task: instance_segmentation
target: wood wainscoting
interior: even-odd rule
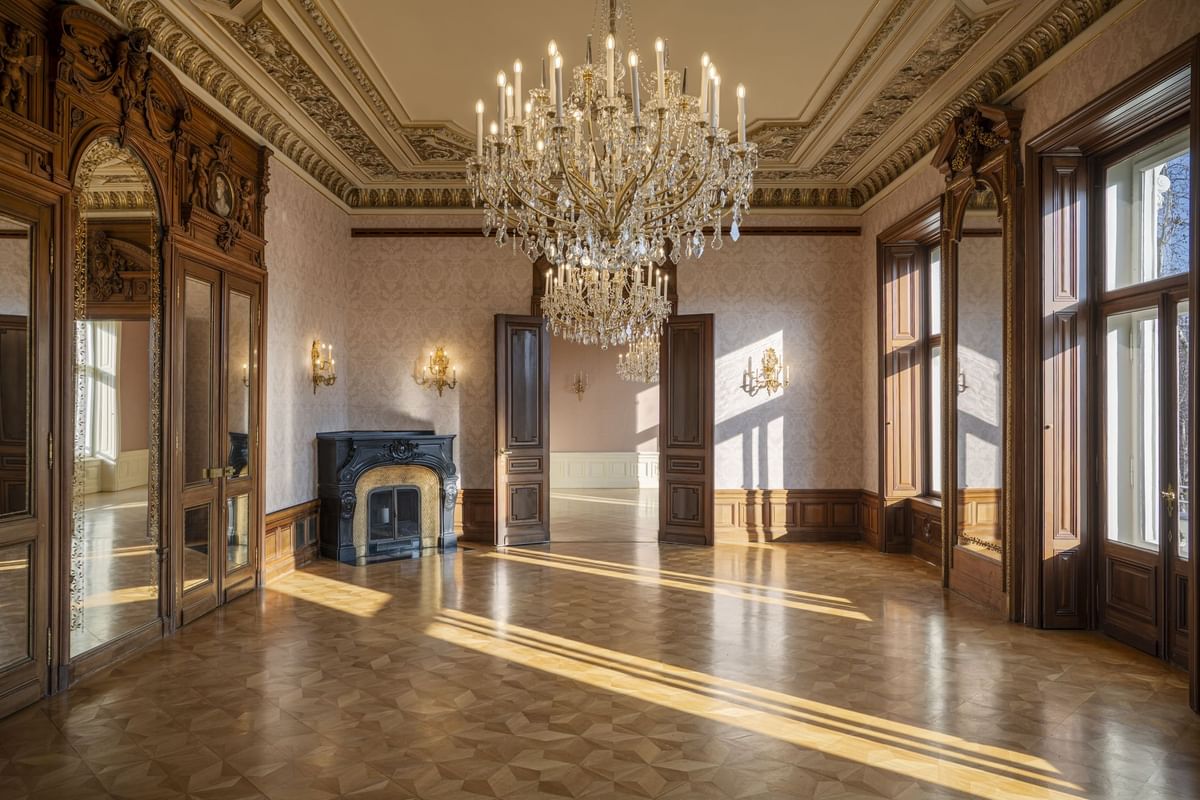
[[[752,541],[780,541],[784,542],[857,540],[864,537],[865,504],[862,490],[769,489],[765,490],[717,489],[715,493],[715,526],[718,537],[726,538],[747,536]],[[877,512],[872,519],[877,530]]]
[[[264,583],[291,572],[315,560],[317,556],[317,531],[320,500],[310,500],[266,515],[263,562],[263,579]]]
[[[494,530],[493,490],[489,488],[483,489],[460,489],[456,501],[454,521],[455,532],[461,541],[492,545],[496,534]]]

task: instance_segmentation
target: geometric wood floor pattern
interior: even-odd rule
[[[1184,674],[1096,634],[1037,631],[1001,622],[970,602],[942,593],[932,568],[850,544],[721,544],[709,549],[632,544],[582,544],[472,552],[356,568],[323,560],[202,618],[168,639],[59,695],[0,722],[0,798],[338,798],[918,798],[949,797],[1194,798],[1200,796],[1200,718],[1187,710]]]

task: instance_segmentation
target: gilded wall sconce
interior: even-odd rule
[[[786,387],[790,384],[790,367],[782,366],[778,355],[773,347],[768,347],[763,354],[759,370],[754,371],[752,358],[748,360],[747,368],[744,373],[741,389],[751,396],[756,395],[759,391],[765,390],[769,396]]]
[[[576,394],[579,401],[582,401],[582,396],[589,387],[587,372],[579,371],[575,375],[571,384],[570,389]]]
[[[414,380],[418,385],[437,390],[439,397],[443,395],[444,389],[454,389],[457,384],[457,369],[451,367],[450,360],[443,347],[438,346],[435,351],[430,353],[428,361],[419,374],[414,375]]]
[[[313,341],[311,352],[313,392],[315,394],[318,386],[332,386],[336,381],[336,361],[332,355],[332,345],[323,344],[319,339]]]

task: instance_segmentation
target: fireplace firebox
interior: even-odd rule
[[[452,548],[456,545],[453,523],[459,481],[453,458],[453,436],[438,435],[428,430],[402,431],[343,431],[318,434],[318,491],[321,502],[320,525],[320,552],[323,557],[360,565],[383,560],[420,556],[424,552]]]
[[[377,546],[392,544],[408,547],[419,546],[420,528],[420,490],[417,486],[403,485],[372,489],[368,495],[368,531],[369,545]]]

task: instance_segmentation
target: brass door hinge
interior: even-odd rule
[[[52,665],[53,661],[53,630],[51,626],[47,626],[47,650],[46,657],[48,666]]]
[[[54,440],[53,433],[52,431],[48,433],[48,469],[53,471],[54,463]]]

